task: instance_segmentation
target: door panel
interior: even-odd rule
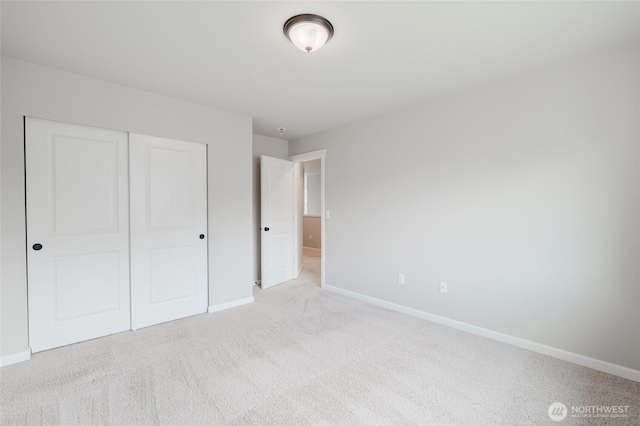
[[[262,226],[261,235],[261,285],[263,289],[276,285],[294,278],[293,248],[293,163],[285,160],[262,156],[261,161],[261,222]]]
[[[186,229],[193,228],[196,214],[195,184],[194,155],[193,151],[184,151],[162,147],[149,146],[147,153],[148,168],[147,221],[148,229],[156,231],[175,229]]]
[[[131,224],[131,269],[132,325],[135,329],[205,312],[207,307],[207,241],[206,145],[135,134],[130,134]]]
[[[62,135],[56,135],[51,139],[53,153],[52,166],[52,176],[54,215],[54,232],[58,235],[77,233],[117,232],[118,224],[118,190],[117,145],[109,141],[85,138],[74,138]]]
[[[176,247],[152,250],[149,251],[151,278],[151,303],[155,304],[197,296],[196,262],[195,261],[197,254],[194,246],[189,247]],[[173,285],[177,282],[182,282],[184,285]]]
[[[56,297],[54,310],[58,320],[85,317],[94,314],[99,314],[120,311],[120,289],[118,285],[118,252],[113,252],[96,254],[53,257],[54,283]],[[78,299],[85,302],[77,303]]]
[[[127,133],[37,119],[27,118],[25,144],[27,213],[29,333],[30,347],[35,352],[130,329],[129,279]],[[43,246],[40,250],[33,249],[36,244]]]

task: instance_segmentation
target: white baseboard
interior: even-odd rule
[[[214,305],[208,307],[208,313],[212,313],[236,307],[247,304],[254,303],[254,298],[252,295],[251,297],[240,299],[230,302]]]
[[[312,247],[308,247],[303,245],[303,249],[309,250],[320,251],[321,251],[321,248]]]
[[[427,320],[484,337],[553,357],[579,365],[634,381],[640,382],[640,371],[604,361],[599,360],[553,347],[498,332],[488,329],[411,308],[336,287],[325,284],[322,288],[336,293],[357,299],[379,306]]]
[[[0,367],[9,365],[29,360],[31,357],[31,350],[26,351],[0,357]]]

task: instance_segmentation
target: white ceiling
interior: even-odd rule
[[[640,37],[640,3],[599,1],[467,2],[324,2],[229,2],[1,2],[2,54],[23,60],[253,116],[255,134],[292,139],[366,117],[387,112],[557,60]],[[317,13],[329,19],[335,27],[335,37],[320,51],[308,55],[294,47],[281,32],[287,18],[301,13]],[[276,128],[288,128],[282,137]]]

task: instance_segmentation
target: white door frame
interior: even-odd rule
[[[325,163],[326,149],[322,149],[287,157],[290,161],[297,163],[319,159],[321,163],[321,288],[325,288],[325,260],[326,244],[325,231],[326,229],[325,222],[327,214],[325,203]],[[303,219],[294,214],[294,229],[297,233],[297,225],[298,221]],[[294,206],[297,206],[299,202],[297,191],[294,190]],[[300,249],[298,245],[299,238],[294,238],[295,249],[294,252]]]

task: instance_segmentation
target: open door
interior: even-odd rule
[[[276,285],[294,278],[293,245],[294,236],[293,221],[294,210],[293,201],[293,162],[274,158],[262,155],[261,160],[261,285],[263,289]]]

